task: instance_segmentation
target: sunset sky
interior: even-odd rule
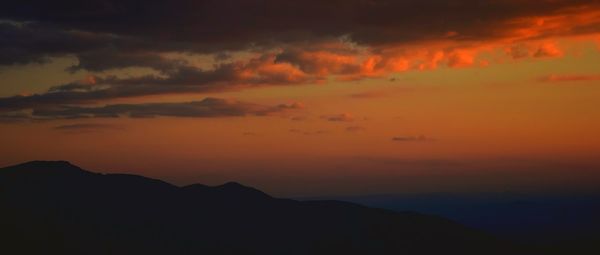
[[[284,196],[391,193],[395,192],[500,191],[535,192],[588,191],[600,186],[600,1],[592,0],[425,0],[240,1],[230,0],[133,1],[129,0],[54,1],[28,0],[4,3],[0,11],[0,167],[31,160],[66,160],[92,171],[133,173],[161,179],[181,185],[199,182],[213,185],[234,180],[253,186],[272,194]]]

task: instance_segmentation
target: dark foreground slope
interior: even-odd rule
[[[486,235],[441,218],[407,212],[401,213],[369,208],[349,203],[332,201],[304,202],[273,198],[257,190],[234,183],[213,187],[195,185],[179,187],[160,181],[139,176],[115,174],[99,174],[86,171],[66,162],[48,162],[37,161],[0,169],[0,254],[7,254],[521,254],[515,248]]]

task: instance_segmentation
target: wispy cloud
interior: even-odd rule
[[[355,120],[355,117],[348,113],[340,113],[342,114],[338,114],[324,115],[320,117],[323,119],[333,122],[351,122]]]
[[[78,123],[74,124],[71,124],[56,126],[52,129],[67,133],[85,133],[102,131],[109,130],[123,130],[125,129],[121,126],[109,124],[91,123]]]
[[[549,75],[544,77],[539,78],[540,83],[541,82],[575,82],[592,81],[596,81],[600,80],[600,75]]]
[[[30,120],[30,114],[26,112],[21,111],[17,111],[15,112],[8,112],[4,113],[0,112],[0,123],[9,123],[22,122]]]
[[[420,136],[397,136],[392,138],[392,141],[397,142],[418,142],[433,141],[433,139],[431,139],[423,135],[418,135]]]
[[[304,135],[318,135],[329,134],[330,132],[326,130],[317,130],[313,131],[297,129],[289,129],[289,132],[292,133]]]
[[[359,126],[347,126],[345,130],[349,132],[357,132],[367,130],[363,127]]]
[[[303,108],[302,104],[297,103],[268,106],[244,102],[230,99],[210,98],[206,98],[200,101],[165,103],[116,104],[94,107],[70,106],[62,105],[58,106],[34,108],[29,115],[18,115],[19,119],[35,119],[40,120],[63,119],[94,118],[116,118],[120,117],[141,118],[164,117],[179,117],[202,118],[246,116],[264,116],[288,110]],[[12,112],[8,112],[0,115],[0,117],[9,118],[16,115]]]
[[[387,96],[389,94],[382,91],[367,91],[363,92],[355,93],[349,95],[349,97],[357,99],[364,99],[379,98]]]

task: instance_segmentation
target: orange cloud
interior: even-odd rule
[[[298,68],[286,62],[277,62],[275,54],[268,54],[261,57],[252,59],[247,63],[240,63],[241,68],[235,69],[240,83],[247,81],[264,81],[270,83],[296,83],[305,81],[308,75]]]
[[[558,57],[563,55],[563,52],[553,43],[544,43],[539,46],[539,47],[533,56],[537,58],[552,57]]]
[[[453,68],[466,67],[472,66],[474,64],[474,60],[475,56],[473,53],[462,51],[458,51],[453,53],[449,56],[448,62],[448,66]]]
[[[357,56],[344,53],[323,50],[309,51],[293,50],[289,52],[285,52],[277,57],[277,62],[291,61],[297,64],[299,68],[318,77],[325,77],[334,74],[341,74],[353,71],[355,63],[357,62]]]

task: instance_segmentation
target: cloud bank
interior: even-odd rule
[[[564,39],[600,41],[600,2],[593,0],[544,0],[536,1],[502,0],[416,1],[364,0],[326,1],[315,0],[284,2],[273,0],[256,1],[162,0],[137,1],[129,0],[51,1],[28,0],[5,3],[0,11],[0,66],[11,66],[32,63],[45,63],[59,57],[74,57],[78,62],[65,72],[90,72],[90,79],[57,85],[45,92],[32,95],[0,98],[0,111],[19,111],[42,107],[56,107],[67,104],[85,104],[118,98],[140,97],[150,95],[217,92],[272,86],[324,83],[331,79],[345,81],[385,77],[394,73],[415,70],[429,70],[441,67],[455,68],[482,67],[493,64],[496,59],[555,58],[566,54],[557,40]],[[114,76],[110,71],[133,67],[151,69],[149,74],[127,77]],[[201,66],[189,58],[207,55],[213,56],[214,62]]]

